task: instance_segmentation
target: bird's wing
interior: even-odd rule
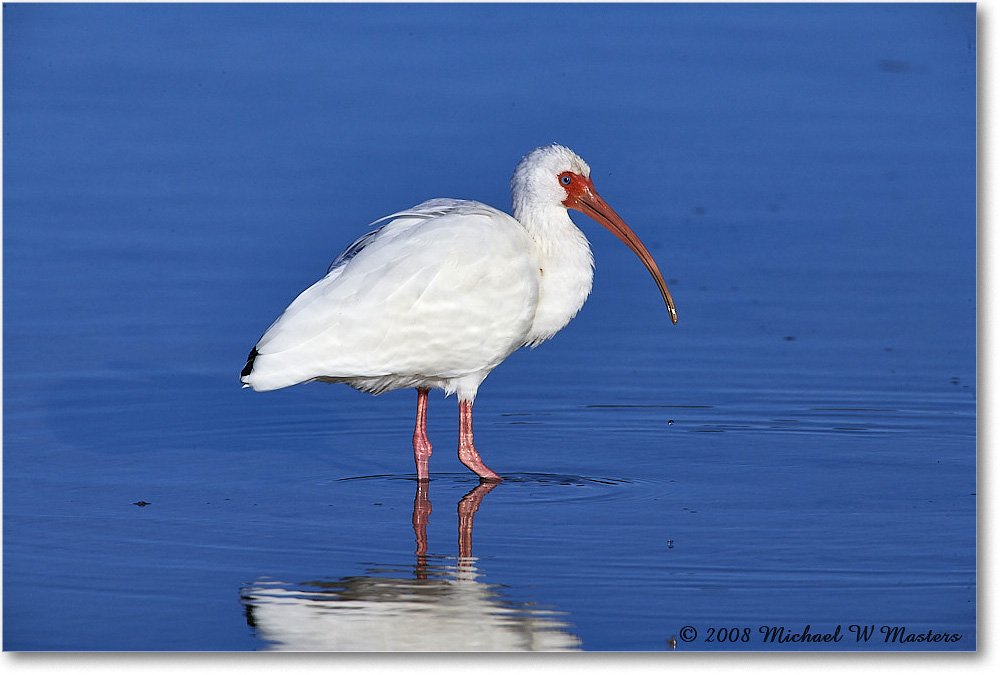
[[[370,223],[369,227],[379,226],[358,238],[334,259],[328,268],[328,273],[346,264],[379,235],[388,236],[387,228],[383,224],[392,224],[392,230],[399,232],[434,217],[458,214],[472,214],[491,215],[498,212],[494,209],[478,202],[443,198],[438,198],[425,201],[406,210],[391,214]]]
[[[519,223],[506,214],[479,203],[453,200],[432,200],[392,216],[382,227],[362,237],[337,258],[326,276],[297,297],[259,340],[254,368],[255,388],[273,388],[320,377],[343,378],[407,375],[449,378],[494,367],[522,344],[533,319],[538,290],[538,264],[533,242]]]
[[[334,259],[328,268],[327,273],[333,272],[336,269],[345,265],[353,258],[378,235],[380,228],[371,231],[362,236],[354,242]]]

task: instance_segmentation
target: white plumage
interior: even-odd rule
[[[310,381],[342,382],[372,394],[410,386],[418,390],[418,418],[413,441],[419,479],[428,479],[427,464],[431,449],[425,430],[426,391],[435,388],[459,395],[461,416],[459,458],[484,479],[499,480],[499,476],[483,465],[472,444],[471,407],[479,386],[492,369],[519,347],[537,344],[553,336],[577,314],[591,290],[594,260],[586,238],[568,217],[567,208],[575,208],[595,218],[634,250],[654,276],[676,324],[676,312],[660,273],[645,247],[593,189],[588,164],[566,147],[551,144],[532,151],[518,164],[511,182],[514,217],[479,202],[436,198],[375,222],[384,224],[359,239],[333,261],[326,276],[299,295],[261,337],[242,372],[242,383],[262,392]]]
[[[361,240],[319,281],[295,299],[259,341],[253,371],[243,380],[259,391],[271,390],[314,379],[345,382],[373,394],[404,387],[440,388],[471,401],[485,375],[522,344],[532,325],[539,289],[537,256],[527,233],[511,216],[476,202],[434,199],[392,216],[386,224]]]

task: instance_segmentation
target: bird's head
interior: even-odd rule
[[[660,291],[673,323],[677,324],[677,312],[666,284],[652,256],[637,236],[608,204],[598,194],[590,177],[590,167],[581,157],[571,150],[557,143],[537,148],[528,154],[518,163],[511,181],[515,217],[523,222],[522,215],[532,210],[559,207],[575,209],[589,216],[614,234],[638,256],[653,277]]]

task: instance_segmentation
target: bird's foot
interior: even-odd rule
[[[461,462],[472,471],[478,475],[483,482],[500,482],[503,480],[501,476],[485,465],[476,449],[471,445],[459,446],[458,455]]]

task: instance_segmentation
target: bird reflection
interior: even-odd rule
[[[569,625],[560,619],[563,613],[505,599],[498,585],[484,583],[472,552],[473,519],[485,496],[499,484],[485,481],[463,497],[458,504],[459,558],[428,555],[427,526],[432,512],[428,481],[417,481],[412,520],[416,543],[416,564],[411,566],[370,569],[367,575],[293,584],[263,578],[242,589],[241,598],[248,622],[271,649],[306,651],[559,651],[580,649],[580,639],[568,632]]]

